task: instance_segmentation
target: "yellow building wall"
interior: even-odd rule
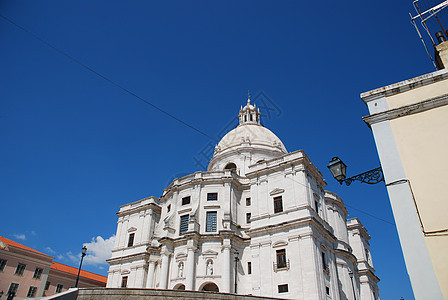
[[[389,121],[392,129],[398,150],[406,176],[410,183],[425,232],[447,229],[448,225],[448,105],[426,111],[404,116]],[[430,236],[426,235],[425,240],[432,263],[441,289],[445,299],[448,299],[448,231],[444,235]],[[390,109],[412,104],[448,93],[448,80],[389,97],[387,101]]]
[[[389,109],[393,109],[413,104],[429,99],[448,93],[448,80],[443,80],[411,90],[406,92],[400,93],[393,95],[387,97],[387,101]]]

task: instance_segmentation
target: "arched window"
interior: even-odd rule
[[[201,291],[215,292],[219,292],[219,288],[218,287],[215,283],[210,282],[206,284],[201,288]]]
[[[237,168],[235,163],[228,163],[225,167],[224,169],[234,171],[236,171]]]

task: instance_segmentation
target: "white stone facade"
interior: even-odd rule
[[[239,112],[240,125],[228,133],[217,146],[207,172],[199,172],[174,180],[164,191],[160,198],[151,197],[122,206],[117,214],[119,218],[115,245],[111,259],[107,287],[151,288],[170,289],[204,290],[292,299],[379,299],[377,283],[378,279],[373,268],[369,247],[369,235],[358,219],[346,220],[347,212],[342,200],[336,194],[323,190],[326,184],[321,174],[302,150],[288,153],[278,137],[260,124],[260,112],[249,102]]]

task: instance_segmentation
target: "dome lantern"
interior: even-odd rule
[[[253,106],[250,102],[250,96],[248,96],[247,105],[244,107],[240,109],[238,117],[239,117],[239,125],[252,124],[260,124],[260,114],[259,109],[257,109],[255,103]]]

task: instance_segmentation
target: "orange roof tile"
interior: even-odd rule
[[[54,262],[52,266],[51,264],[51,269],[52,269],[72,274],[76,276],[78,273],[78,268],[73,267],[56,262]],[[105,283],[107,282],[107,277],[97,274],[82,270],[81,269],[80,276],[81,277],[82,277],[94,280]]]
[[[0,241],[1,241],[7,245],[15,247],[26,250],[30,251],[43,255],[50,257],[48,258],[53,258],[53,257],[26,246],[1,236],[0,237]]]

